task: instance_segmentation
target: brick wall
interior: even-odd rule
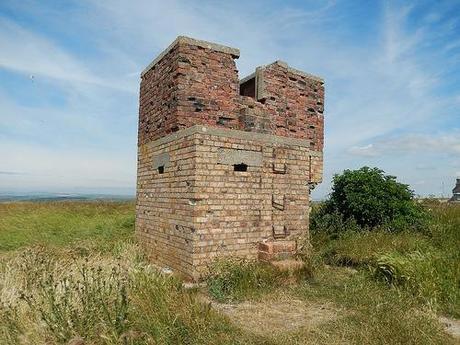
[[[187,38],[180,37],[148,68],[141,74],[139,121],[139,144],[145,143],[181,129],[197,124],[231,128],[238,128],[237,100],[239,89],[238,75],[234,59],[239,56],[239,51],[234,49]]]
[[[146,249],[151,259],[161,266],[172,267],[186,276],[193,270],[192,249],[194,229],[194,211],[190,201],[194,198],[197,191],[195,185],[195,165],[197,150],[192,138],[182,138],[180,140],[141,146],[138,151],[138,168],[136,214],[136,234]],[[153,161],[159,157],[167,157],[167,161],[157,164]]]
[[[323,122],[324,100],[324,84],[321,79],[291,68],[284,62],[278,61],[265,67],[257,69],[259,89],[257,97],[264,102],[264,106],[265,110],[274,123],[273,134],[282,136],[306,139],[310,140],[312,150],[322,151],[323,147]]]
[[[296,70],[279,61],[256,69],[255,73],[239,82],[234,60],[240,53],[236,49],[187,38],[179,37],[171,46],[149,65],[142,74],[140,97],[136,233],[152,261],[162,266],[170,267],[188,277],[198,279],[210,261],[217,256],[234,255],[252,258],[261,257],[260,242],[285,243],[284,248],[291,253],[295,250],[299,239],[308,235],[309,192],[322,178],[323,119],[324,87],[321,79]]]
[[[139,151],[139,163],[136,234],[146,248],[153,262],[170,267],[187,276],[198,278],[211,260],[217,256],[234,255],[257,259],[259,243],[264,240],[277,239],[296,242],[300,237],[308,235],[309,188],[311,159],[318,156],[311,152],[307,141],[285,139],[265,134],[254,137],[251,133],[225,129],[220,130],[207,127],[195,126],[145,145]],[[235,171],[235,165],[247,164],[246,171]],[[157,161],[163,166],[161,174]]]
[[[312,149],[321,151],[323,147],[324,84],[322,79],[291,68],[285,63],[280,61],[258,68],[252,78],[248,78],[239,85],[238,74],[234,60],[239,56],[239,50],[186,38],[179,38],[142,74],[140,92],[139,143],[145,143],[181,129],[200,124],[209,126],[275,134],[281,136],[307,139],[311,141]]]

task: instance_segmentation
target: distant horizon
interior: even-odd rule
[[[82,193],[48,192],[34,192],[26,193],[28,192],[16,193],[12,192],[4,193],[0,191],[0,203],[4,202],[27,201],[86,201],[109,200],[121,200],[119,201],[128,200],[135,200],[136,194],[118,194],[106,193],[102,194],[98,193]]]
[[[93,189],[79,189],[57,190],[0,190],[0,197],[6,195],[22,195],[27,196],[40,195],[44,195],[48,194],[53,195],[91,195],[126,196],[130,196],[135,197],[137,191],[129,189],[124,190],[110,189],[101,190]]]
[[[16,195],[31,196],[43,194],[50,194],[54,195],[65,194],[84,195],[119,196],[123,196],[135,198],[136,194],[136,187],[81,187],[73,186],[75,187],[67,187],[59,188],[55,187],[47,188],[40,188],[30,189],[22,187],[23,188],[12,188],[8,189],[4,188],[0,188],[0,197],[7,195]],[[441,183],[438,193],[417,193],[417,189],[411,189],[416,197],[421,197],[421,198],[433,196],[437,198],[448,198],[452,196],[452,190],[456,184],[456,179],[460,179],[460,176],[452,178],[450,183]],[[326,194],[317,194],[313,189],[312,196],[312,200],[319,201],[327,199],[330,191]],[[398,182],[403,182],[396,176]]]
[[[52,187],[48,188],[8,188],[10,189],[0,188],[0,196],[5,195],[23,195],[46,194],[46,193],[53,194],[79,194],[102,195],[129,196],[135,197],[136,193],[135,187],[106,187],[102,188],[92,187],[75,187],[55,188]],[[449,198],[452,194],[452,190],[456,184],[456,179],[460,179],[460,176],[452,178],[450,183],[441,183],[440,187],[437,193],[417,193],[417,190],[413,189],[415,196],[426,197],[433,196],[443,198]],[[330,193],[319,195],[313,191],[312,196],[312,200],[325,200]],[[397,178],[398,182],[402,182],[398,178]]]
[[[0,201],[5,197],[12,197],[12,201],[16,197],[32,197],[30,198],[39,197],[62,197],[66,196],[71,197],[98,197],[105,198],[103,197],[112,198],[110,197],[133,199],[136,197],[136,190],[133,188],[106,188],[102,189],[92,188],[70,188],[63,190],[51,190],[53,189],[45,190],[4,190],[0,189]],[[451,186],[446,186],[444,193],[434,194],[419,194],[414,190],[414,194],[416,198],[420,198],[433,197],[443,199],[449,199],[452,195],[452,190],[455,186],[455,178]],[[322,201],[327,199],[329,194],[320,197],[312,194],[312,201]]]
[[[112,200],[130,200],[134,201],[136,198],[136,193],[128,194],[97,193],[88,193],[44,192],[33,192],[13,193],[9,192],[5,193],[0,190],[0,202],[29,201],[71,201]],[[430,195],[415,195],[415,199],[422,199],[431,197],[448,200],[451,197],[447,195],[442,196]],[[318,198],[312,197],[312,202],[321,202],[326,200],[327,196],[323,198]]]

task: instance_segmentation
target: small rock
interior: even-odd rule
[[[173,273],[172,269],[171,269],[168,267],[162,267],[161,269],[161,273],[168,275],[171,275]]]

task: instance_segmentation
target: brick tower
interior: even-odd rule
[[[234,256],[274,260],[291,256],[296,252],[299,239],[308,237],[308,221],[310,189],[321,181],[322,175],[324,84],[322,79],[292,68],[281,61],[257,68],[253,74],[239,81],[235,61],[239,56],[239,50],[221,45],[180,36],[141,73],[138,145],[137,198],[136,211],[136,236],[154,263],[168,267],[189,278],[199,279],[207,264],[217,256]]]

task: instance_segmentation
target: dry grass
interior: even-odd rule
[[[257,301],[247,301],[233,304],[212,302],[212,307],[220,311],[226,315],[241,328],[247,331],[274,339],[286,333],[299,332],[308,332],[318,327],[319,325],[327,323],[345,315],[344,311],[338,309],[333,303],[319,303],[315,301],[309,302],[277,291],[276,293],[264,296],[264,298]]]
[[[200,289],[184,289],[180,280],[159,273],[145,261],[142,253],[132,239],[134,212],[133,203],[68,202],[64,203],[34,203],[0,204],[0,344],[66,344],[72,340],[81,344],[378,344],[455,344],[454,339],[447,334],[438,320],[438,311],[455,316],[458,311],[458,290],[454,287],[460,276],[454,265],[458,260],[460,210],[441,206],[433,210],[435,221],[425,234],[350,233],[341,238],[327,239],[319,235],[314,238],[316,254],[312,259],[314,270],[313,278],[307,275],[297,282],[286,284],[283,274],[269,267],[251,262],[222,262],[216,264],[209,286],[212,295],[223,302],[203,301]],[[411,279],[411,284],[390,283],[375,276],[375,263],[389,252],[404,258],[392,273],[395,277],[407,267],[419,279]],[[441,255],[444,261],[422,260],[425,266],[418,266],[414,252]],[[349,258],[355,267],[342,266]],[[432,300],[433,292],[439,297]]]
[[[181,280],[160,274],[157,270],[144,261],[136,245],[128,244],[117,249],[119,257],[106,255],[68,256],[65,250],[59,251],[46,248],[28,248],[3,261],[0,270],[1,283],[0,290],[0,344],[65,344],[76,339],[84,339],[84,344],[213,344],[217,341],[222,344],[252,343],[252,337],[248,338],[226,319],[197,298],[197,291],[183,289]]]
[[[38,203],[0,204],[0,237],[6,240],[0,256],[0,344],[66,344],[73,340],[77,343],[92,344],[211,344],[217,342],[223,344],[251,344],[257,337],[248,337],[225,318],[197,299],[195,290],[184,290],[181,281],[176,278],[162,275],[145,260],[137,245],[132,242],[134,211],[132,203],[66,202],[62,203]]]

